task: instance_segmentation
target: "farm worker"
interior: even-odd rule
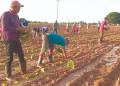
[[[65,46],[67,46],[69,41],[68,40],[68,39],[60,35],[53,33],[48,33],[48,28],[46,27],[47,28],[44,27],[42,31],[42,45],[41,52],[40,52],[37,64],[37,67],[42,67],[39,65],[43,63],[43,57],[46,51],[49,50],[49,55],[48,56],[49,62],[53,62],[53,51],[55,47],[55,45],[58,45],[62,50],[64,57],[67,57],[66,53]]]
[[[42,27],[33,27],[32,30],[32,34],[31,32],[32,38],[34,41],[37,41],[38,37],[39,39],[40,32],[40,28]]]
[[[80,33],[81,28],[82,30],[82,25],[80,21],[79,23],[78,30],[79,28],[78,33]]]
[[[109,28],[108,25],[108,20],[106,16],[103,21],[100,23],[99,32],[99,41],[98,39],[99,43],[103,42],[104,29],[105,30],[107,30]]]
[[[20,23],[18,15],[17,15],[20,10],[21,6],[22,7],[24,6],[22,5],[17,1],[12,1],[10,6],[10,10],[3,13],[1,19],[1,25],[3,32],[2,31],[3,38],[6,48],[6,55],[7,53],[6,61],[5,70],[6,76],[6,80],[11,81],[12,79],[12,71],[11,66],[13,59],[13,54],[14,52],[18,55],[20,63],[21,70],[24,75],[26,72],[26,60],[24,58],[24,53],[22,49],[21,43],[19,39],[20,33],[19,31],[23,30],[22,28],[18,28],[20,27]]]
[[[87,31],[88,32],[90,26],[88,22],[86,27]]]
[[[66,31],[69,32],[70,32],[70,25],[69,21],[66,25]]]
[[[78,33],[78,27],[76,23],[74,23],[72,27],[72,32],[74,33]]]
[[[59,26],[59,22],[58,24],[57,19],[53,25],[53,33],[54,33],[58,34]]]

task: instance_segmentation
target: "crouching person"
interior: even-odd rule
[[[52,33],[48,33],[48,28],[46,27],[44,27],[42,31],[42,46],[41,51],[39,55],[39,57],[37,63],[37,67],[42,67],[39,65],[43,63],[43,59],[46,51],[48,50],[49,52],[48,56],[49,62],[53,62],[53,51],[55,47],[55,45],[57,45],[61,47],[63,51],[63,54],[65,58],[67,57],[66,53],[65,46],[68,45],[68,39],[58,34]]]

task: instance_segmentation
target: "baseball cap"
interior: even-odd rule
[[[11,7],[17,6],[24,7],[24,5],[22,5],[19,1],[15,0],[13,0],[11,3]]]

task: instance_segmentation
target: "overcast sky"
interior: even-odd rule
[[[59,0],[58,18],[59,23],[60,22],[77,21],[75,22],[79,21],[92,22],[96,22],[102,20],[108,13],[113,12],[120,12],[120,0]],[[57,0],[18,0],[20,3],[24,5],[24,6],[19,13],[19,16],[28,20],[33,21],[41,21],[54,22],[56,20],[57,14]],[[1,14],[5,11],[9,10],[10,4],[12,0],[0,0],[0,14]]]

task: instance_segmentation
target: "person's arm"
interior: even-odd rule
[[[66,51],[65,47],[62,47],[63,54],[66,59],[67,57]]]

